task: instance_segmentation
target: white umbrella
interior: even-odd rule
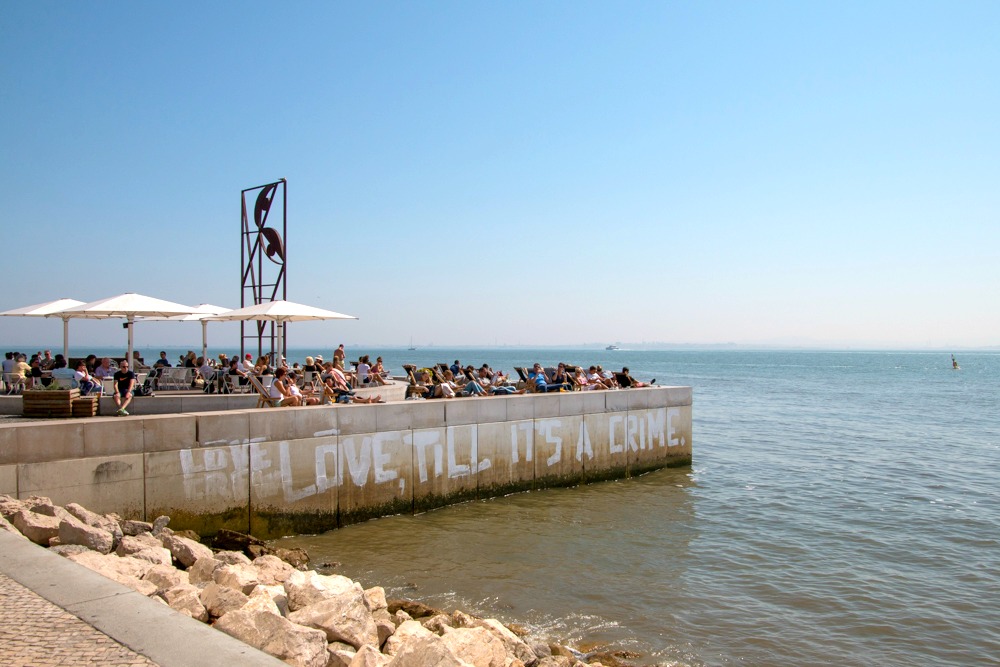
[[[358,319],[357,317],[293,302],[281,300],[262,303],[204,318],[205,320],[224,321],[247,321],[251,320],[262,321],[272,321],[277,323],[277,351],[280,355],[282,348],[282,331],[286,322],[299,321],[341,319]]]
[[[206,318],[211,315],[216,315],[230,310],[229,308],[210,304],[201,304],[193,308],[194,313],[187,315],[182,315],[167,317],[162,316],[152,317],[142,317],[142,321],[178,321],[183,322],[200,321],[202,326],[202,356],[204,359],[207,355],[207,327],[208,321]]]
[[[67,298],[62,298],[56,300],[1,312],[0,316],[12,316],[45,317],[60,316],[63,321],[63,356],[68,360],[68,343],[69,317],[62,314],[62,310],[81,305],[85,302]]]
[[[185,315],[193,313],[194,309],[189,306],[133,293],[126,293],[68,308],[56,314],[60,316],[96,319],[123,318],[127,320],[128,338],[128,362],[133,364],[133,325],[136,317],[148,317]]]

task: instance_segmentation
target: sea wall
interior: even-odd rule
[[[388,514],[421,511],[469,499],[490,497],[518,491],[626,477],[662,467],[690,464],[692,452],[692,393],[690,387],[661,387],[644,389],[317,407],[248,410],[0,424],[0,492],[16,496],[45,495],[58,504],[76,502],[98,512],[148,520],[170,514],[172,527],[211,534],[223,527],[267,538],[302,532],[318,532]]]

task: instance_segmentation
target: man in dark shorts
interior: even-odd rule
[[[132,399],[136,380],[136,376],[129,368],[129,362],[126,360],[121,362],[119,371],[115,373],[113,377],[114,385],[114,399],[119,408],[117,412],[118,416],[126,416],[129,414],[126,409]]]

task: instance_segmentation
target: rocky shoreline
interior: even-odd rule
[[[413,667],[428,665],[463,667],[607,667],[630,664],[625,660],[637,656],[615,651],[583,653],[557,643],[530,639],[521,628],[459,611],[445,612],[411,600],[387,600],[382,586],[367,588],[344,576],[307,570],[308,556],[303,550],[274,548],[250,536],[222,530],[209,548],[191,531],[171,531],[168,517],[160,517],[152,523],[122,519],[114,514],[99,515],[75,503],[59,506],[47,498],[34,496],[21,500],[0,494],[0,530],[10,531],[232,636],[291,665],[306,667]]]

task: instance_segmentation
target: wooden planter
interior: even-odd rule
[[[23,405],[23,416],[28,417],[73,417],[73,401],[80,398],[78,389],[70,389],[68,390],[29,390],[22,393]]]

